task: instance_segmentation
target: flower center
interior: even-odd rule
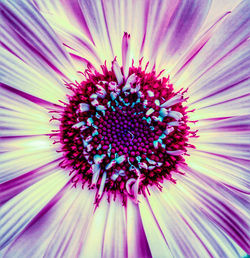
[[[69,98],[69,103],[65,105],[64,109],[61,115],[59,136],[64,159],[60,165],[64,167],[71,167],[72,180],[75,185],[80,181],[84,187],[86,183],[90,189],[96,189],[96,203],[98,203],[106,191],[108,196],[120,194],[126,204],[127,197],[137,201],[138,194],[145,195],[149,185],[155,185],[161,190],[163,180],[170,180],[174,182],[172,178],[172,172],[178,172],[178,165],[185,162],[183,156],[187,151],[187,147],[193,147],[188,142],[188,137],[194,137],[196,132],[191,132],[187,124],[188,120],[186,109],[182,104],[186,100],[183,95],[185,91],[174,92],[168,78],[157,76],[155,71],[149,72],[142,68],[140,62],[138,68],[133,65],[129,68],[127,79],[123,74],[123,69],[119,67],[115,59],[112,64],[112,69],[108,70],[106,65],[102,66],[102,73],[88,69],[84,72],[85,80],[75,84],[71,83],[66,85],[73,93]]]

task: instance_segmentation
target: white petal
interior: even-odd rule
[[[103,11],[103,6],[101,1],[92,1],[88,0],[86,1],[82,1],[79,3],[80,9],[84,18],[94,43],[97,49],[98,55],[103,61],[106,60],[110,63],[114,56],[112,49],[111,44],[109,37],[109,33],[106,21],[105,13]],[[104,55],[103,49],[105,49],[105,53]]]
[[[9,88],[1,88],[0,103],[1,101],[2,108],[0,108],[0,129],[1,127],[0,134],[2,136],[10,136],[33,135],[39,135],[50,134],[52,129],[57,129],[57,122],[50,123],[51,115],[45,107],[52,107],[52,104],[45,101],[41,100],[41,102],[32,96],[23,96],[21,92],[10,92],[13,90]],[[38,101],[38,103],[35,102]]]
[[[235,159],[237,160],[225,158],[222,156],[211,153],[207,153],[200,151],[195,151],[191,153],[190,157],[187,157],[186,160],[190,167],[198,171],[202,175],[208,176],[216,181],[233,188],[238,189],[239,192],[243,192],[248,193],[250,185],[247,179],[248,177],[248,162],[240,159]]]
[[[130,65],[130,50],[130,36],[129,34],[125,32],[123,37],[122,44],[122,55],[123,71],[125,79],[128,77],[128,73]]]
[[[186,187],[192,196],[192,198],[196,198],[194,205],[199,208],[206,217],[215,224],[232,239],[243,249],[248,253],[250,248],[249,243],[249,222],[246,207],[242,208],[235,203],[234,199],[226,199],[224,195],[220,190],[220,185],[214,180],[209,179],[208,177],[200,176],[197,172],[193,170],[189,170],[186,177],[183,178]]]
[[[93,206],[94,198],[94,193],[88,189],[83,190],[80,188],[76,189],[77,193],[77,197],[72,204],[67,210],[61,220],[51,240],[46,249],[44,256],[47,257],[77,257],[82,245],[87,236],[86,230],[91,222],[94,210],[94,204]],[[74,191],[70,194],[75,195]]]
[[[127,256],[127,239],[125,209],[125,208],[126,207],[122,206],[122,201],[119,197],[116,201],[111,200],[109,204],[109,210],[107,218],[103,240],[102,257],[118,257],[122,258]]]
[[[53,241],[53,237],[57,228],[60,227],[61,223],[65,216],[67,211],[70,210],[72,204],[76,199],[78,192],[78,195],[82,193],[80,190],[80,193],[74,189],[72,189],[71,184],[69,184],[53,198],[31,222],[22,232],[18,238],[10,245],[5,255],[6,258],[19,257],[40,257],[44,256],[45,252],[49,244],[52,240],[56,245],[57,241]],[[33,241],[34,239],[37,241]],[[32,240],[32,244],[30,244]]]
[[[161,107],[164,108],[170,107],[183,101],[183,96],[181,94],[177,94],[162,104]]]
[[[236,57],[231,53],[235,51],[237,52],[237,48],[242,48],[241,45],[244,44],[248,44],[244,42],[246,42],[249,36],[250,31],[248,22],[249,18],[248,14],[249,12],[249,5],[248,1],[242,1],[238,7],[233,10],[231,14],[227,16],[217,29],[212,35],[205,43],[197,53],[186,65],[183,69],[181,76],[179,76],[177,85],[181,84],[185,81],[186,88],[197,83],[200,85],[197,81],[211,69],[218,75],[217,70],[217,65],[222,62],[226,65],[230,65],[231,61]],[[224,69],[223,64],[219,69]],[[230,77],[226,79],[230,81]],[[241,56],[242,60],[245,58]],[[230,57],[231,60],[227,59]]]
[[[62,79],[60,80],[55,76],[52,78],[43,76],[40,72],[29,66],[18,58],[4,50],[1,50],[0,57],[1,55],[2,68],[0,73],[1,77],[0,82],[8,86],[8,90],[19,95],[22,95],[22,93],[26,93],[27,99],[32,99],[33,95],[34,102],[36,101],[38,104],[41,99],[50,102],[47,104],[54,103],[58,103],[59,99],[63,101],[66,100],[65,92],[67,92],[66,88],[63,84]]]
[[[30,137],[22,139],[16,140],[17,139],[12,140],[8,139],[8,141],[2,141],[6,143],[5,148],[5,152],[1,154],[0,159],[0,169],[1,171],[0,182],[5,182],[14,178],[35,170],[45,165],[58,159],[61,155],[57,153],[55,148],[52,147],[47,136],[41,137]],[[0,149],[4,150],[3,148]]]
[[[183,178],[179,177],[176,185],[166,182],[162,193],[157,190],[155,191],[151,191],[151,195],[149,198],[147,212],[151,211],[158,224],[158,232],[162,234],[162,238],[166,239],[167,243],[166,245],[171,253],[173,257],[184,257],[187,253],[194,257],[199,257],[202,252],[202,257],[225,256],[238,257],[240,249],[233,242],[214,225],[204,213],[203,205],[200,206],[200,202],[195,199],[197,198],[194,194],[188,187],[188,183],[184,182]],[[207,191],[210,191],[209,187],[206,187]],[[160,239],[160,235],[156,240]],[[155,236],[157,235],[153,230]],[[201,191],[200,189],[197,194]],[[193,178],[192,180],[197,180]]]
[[[190,90],[190,99],[188,100],[188,104],[191,108],[194,107],[199,111],[200,109],[211,108],[211,106],[216,106],[219,112],[221,107],[215,105],[220,104],[226,104],[236,100],[243,97],[249,93],[249,58],[249,43],[250,42],[246,41],[235,49],[228,53],[224,59],[214,66],[209,70],[196,82],[192,86]],[[241,108],[238,104],[235,108]]]
[[[117,61],[116,60],[112,62],[112,68],[115,74],[118,84],[119,86],[123,81],[123,75],[122,75],[120,67]]]
[[[107,197],[108,196],[104,195],[98,207],[92,215],[91,222],[89,226],[87,227],[86,232],[86,238],[83,245],[81,247],[81,251],[79,252],[79,256],[82,257],[101,257],[103,245],[104,237],[108,215],[108,213],[110,206],[106,199]]]
[[[69,178],[60,170],[56,172],[28,188],[18,195],[3,205],[0,210],[1,232],[0,231],[1,237],[0,246],[3,247],[20,234],[22,231],[28,224],[42,209],[67,182]]]
[[[177,120],[180,120],[183,116],[180,112],[174,111],[170,111],[168,114],[168,116],[173,118]]]
[[[158,222],[151,210],[150,206],[146,199],[142,198],[141,198],[139,206],[140,210],[141,217],[144,229],[152,257],[160,257],[165,258],[174,257],[174,256],[169,249],[168,244],[169,239],[165,238],[165,237],[159,226]]]
[[[149,247],[148,243],[142,223],[141,217],[138,205],[133,202],[129,200],[128,199],[127,206],[127,214],[126,212],[127,218],[127,242],[128,256],[129,258],[136,257],[152,257]]]
[[[83,112],[89,111],[89,104],[85,103],[80,103],[79,105],[80,107],[80,111]]]
[[[0,185],[1,190],[0,193],[0,204],[2,205],[9,200],[23,191],[27,188],[31,186],[47,176],[52,174],[51,170],[52,171],[57,171],[59,161],[55,161],[55,162],[48,164],[43,165],[42,167],[38,167],[34,169],[30,170],[30,167],[28,168],[26,173],[21,169],[16,171],[15,173],[11,173],[11,180],[7,181],[6,181]]]
[[[39,73],[53,80],[53,77],[59,76],[65,78],[63,79],[75,78],[76,74],[72,65],[69,57],[57,38],[54,32],[43,17],[33,5],[25,1],[14,2],[12,1],[1,1],[0,7],[2,15],[2,21],[3,25],[2,30],[2,34],[3,46],[11,52],[18,56],[20,61],[22,60],[29,65]]]

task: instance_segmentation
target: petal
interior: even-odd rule
[[[157,54],[160,63],[161,56],[157,50],[162,46],[160,53],[167,51],[169,56],[173,56],[178,57],[177,53],[182,52],[193,40],[204,20],[210,7],[210,1],[194,2],[184,1],[168,1],[167,3],[160,1],[126,1],[126,4],[116,0],[108,1],[84,1],[80,2],[64,0],[61,5],[35,1],[35,3],[49,21],[52,27],[61,27],[64,22],[67,32],[69,27],[69,18],[78,30],[73,29],[72,38],[68,42],[68,46],[74,45],[80,34],[77,30],[82,32],[88,39],[94,43],[97,55],[102,61],[106,60],[109,64],[116,55],[117,59],[120,63],[122,59],[122,46],[116,42],[122,42],[124,32],[131,34],[131,50],[134,59],[137,63],[141,56],[145,56],[147,60],[151,60],[151,65],[153,65]],[[56,29],[60,36],[64,33]],[[88,52],[83,52],[87,59]],[[184,19],[190,22],[183,22]],[[163,59],[165,62],[165,54]],[[102,52],[105,48],[105,53]],[[65,42],[65,36],[63,42]]]
[[[94,206],[94,192],[87,189],[83,190],[79,187],[76,189],[69,189],[70,194],[76,194],[73,192],[77,192],[77,197],[72,203],[70,207],[65,211],[64,215],[61,219],[46,249],[44,256],[47,257],[77,257],[85,238],[87,237],[87,232],[86,230],[91,222],[91,217],[93,216]],[[55,216],[54,218],[56,221],[57,219]],[[59,209],[58,212],[62,212]]]
[[[142,48],[144,43],[148,9],[150,2],[148,1],[137,1],[129,0],[125,2],[117,0],[110,1],[103,1],[103,6],[110,38],[111,45],[114,53],[118,60],[120,64],[122,60],[122,54],[123,50],[121,45],[116,42],[122,42],[124,31],[131,35],[130,39],[130,43],[131,57],[136,61],[134,62],[139,62],[139,60],[142,56],[141,54]],[[149,60],[149,58],[146,54],[146,59]]]
[[[2,33],[3,46],[11,52],[30,65],[39,72],[50,76],[52,71],[65,79],[75,76],[73,66],[71,65],[69,57],[63,49],[55,34],[45,20],[32,4],[25,1],[14,2],[5,0],[7,1],[1,1],[0,6],[2,17],[3,26]]]
[[[189,161],[187,161],[192,172],[195,171],[200,171],[198,176],[202,178],[214,188],[218,190],[224,197],[228,197],[228,200],[233,202],[233,204],[244,210],[246,206],[248,200],[249,190],[249,183],[247,179],[249,162],[248,160],[241,160],[239,159],[229,160],[224,157],[220,157],[213,154],[205,153],[199,153],[193,156],[193,161],[197,164],[193,164]],[[204,166],[204,161],[206,162],[205,164],[212,164],[208,166]]]
[[[212,1],[210,9],[206,19],[203,25],[203,28],[205,28],[210,25],[213,24],[215,20],[216,20],[224,14],[231,11],[240,4],[241,0],[222,0],[220,1]],[[202,29],[201,30],[202,32]]]
[[[94,69],[99,69],[99,65],[103,63],[102,62],[99,56],[96,48],[94,44],[87,25],[80,7],[80,3],[77,1],[72,1],[65,0],[56,2],[40,1],[34,1],[36,6],[56,33],[58,37],[65,47],[66,50],[70,55],[75,68],[76,67],[78,71],[83,71],[90,64],[96,68]]]
[[[45,16],[47,21],[51,13],[54,17],[54,22],[56,22],[59,17],[63,20],[63,22],[67,27],[69,22],[70,23],[76,28],[84,34],[86,34],[91,40],[91,36],[87,25],[81,10],[80,1],[74,0],[68,1],[70,0],[65,0],[50,2],[52,1],[42,0],[33,0],[34,5],[36,6],[41,13]],[[52,19],[51,22],[53,22]]]
[[[241,135],[240,136],[236,133],[231,134],[227,134],[225,133],[224,135],[216,133],[214,134],[209,134],[202,135],[202,133],[200,139],[199,137],[199,141],[196,146],[196,147],[199,151],[203,151],[213,153],[220,155],[224,155],[230,158],[233,157],[241,159],[249,159],[250,157],[249,147],[250,145],[249,134]]]
[[[196,82],[190,89],[190,93],[189,106],[196,105],[198,109],[204,108],[212,105],[218,103],[243,96],[249,93],[248,79],[249,69],[249,42],[245,40],[245,42],[230,53],[220,62],[211,69]]]
[[[235,97],[229,95],[229,98],[223,101],[219,101],[217,102],[211,99],[212,103],[208,106],[199,108],[199,104],[197,105],[193,105],[193,107],[197,108],[194,115],[193,113],[191,116],[193,120],[196,120],[218,118],[224,118],[236,116],[240,115],[244,115],[244,116],[249,114],[250,103],[249,102],[249,94],[244,94],[244,95],[237,97],[233,98]],[[240,88],[243,90],[239,89],[239,92],[244,92],[249,84],[248,80],[243,82],[236,86]],[[202,101],[201,104],[202,106]]]
[[[109,208],[109,204],[106,199],[107,199],[107,197],[105,193],[98,207],[92,214],[90,224],[85,230],[86,230],[86,237],[80,251],[79,252],[79,256],[82,257],[101,257],[102,251],[103,246],[104,236],[107,220]]]
[[[145,33],[144,45],[144,56],[149,56],[149,60],[152,62],[156,62],[156,67],[165,67],[163,68],[159,68],[159,71],[169,67],[181,56],[187,47],[191,44],[205,19],[210,7],[211,1],[167,1],[167,3],[160,1],[152,1],[147,9],[148,11],[146,18],[148,22]]]
[[[211,153],[206,153],[199,151],[192,153],[192,158],[186,159],[190,167],[197,170],[201,173],[212,178],[218,182],[220,182],[241,192],[249,193],[249,183],[247,179],[248,177],[248,168],[249,162],[246,160],[237,159],[233,160],[226,159],[225,157],[221,156]]]
[[[139,56],[141,45],[143,38],[145,18],[145,11],[148,5],[143,1],[130,1],[122,2],[117,0],[107,1],[85,1],[81,2],[81,9],[84,16],[99,55],[102,60],[107,60],[107,64],[111,62],[116,55],[119,63],[122,63],[122,48],[121,44],[124,32],[131,34],[131,52],[133,52],[135,60],[139,61]],[[104,48],[106,52],[102,52]]]
[[[109,35],[106,18],[104,11],[103,3],[100,1],[91,2],[64,0],[52,3],[47,1],[33,1],[34,3],[55,31],[60,39],[66,47],[72,58],[74,63],[80,71],[87,67],[86,65],[90,64],[99,70],[99,65],[103,64],[105,60],[112,61],[114,57],[112,53],[111,45],[109,39]],[[103,49],[106,49],[106,57],[104,54]]]
[[[199,134],[200,135],[199,139],[195,139],[190,141],[191,144],[195,144],[197,150],[200,151],[208,153],[212,153],[216,155],[231,158],[245,159],[248,160],[250,155],[249,148],[250,144],[249,133],[249,119],[245,120],[242,124],[242,121],[248,116],[240,116],[238,117],[226,118],[222,118],[218,121],[213,123],[213,120],[202,120],[197,123],[197,126],[205,126],[208,128],[201,127]],[[196,150],[194,150],[189,152],[196,154]],[[209,130],[212,126],[214,126],[214,129]],[[232,124],[229,123],[232,122]]]
[[[65,216],[66,212],[69,211],[76,198],[83,193],[71,188],[71,183],[65,187],[42,209],[22,232],[18,238],[10,245],[4,257],[40,257],[44,256],[46,250],[50,242],[53,238],[54,234],[56,230],[61,224],[61,222]]]
[[[49,176],[28,188],[13,198],[2,206],[0,212],[1,229],[0,236],[0,244],[1,248],[7,245],[11,241],[19,235],[29,223],[54,196],[67,182],[68,178],[60,170],[55,172]]]
[[[50,143],[48,137],[44,136],[45,137],[29,137],[23,141],[18,141],[14,140],[11,142],[15,145],[10,146],[10,140],[8,140],[9,144],[6,145],[6,149],[9,150],[1,154],[0,161],[0,167],[1,171],[0,182],[5,182],[19,176],[37,169],[43,166],[60,158],[62,156],[56,152],[55,148],[51,147],[52,143]],[[16,145],[19,143],[19,146]]]
[[[237,116],[226,118],[201,120],[197,122],[200,138],[191,143],[196,145],[196,150],[193,150],[186,159],[189,166],[200,171],[200,173],[207,175],[224,184],[238,190],[240,192],[249,192],[249,184],[247,178],[249,162],[249,150],[250,146],[249,131],[250,127],[249,122],[249,116]]]
[[[4,180],[5,182],[0,184],[0,204],[2,205],[6,202],[34,184],[46,177],[52,173],[51,171],[55,171],[58,170],[58,159],[54,162],[47,163],[39,167],[37,166],[36,168],[32,169],[32,165],[36,162],[30,162],[30,167],[29,165],[26,172],[20,165],[20,169],[15,170],[15,166],[14,169],[14,174],[12,170],[11,172],[11,176],[5,176]],[[6,181],[7,178],[10,181]],[[62,173],[64,173],[63,170]]]
[[[126,219],[127,227],[127,243],[128,257],[152,257],[149,247],[147,238],[145,234],[139,209],[139,206],[133,202],[129,200],[128,199],[127,206],[127,211],[126,215],[127,221]]]
[[[118,199],[115,201],[111,200],[109,204],[109,210],[104,233],[103,240],[102,257],[127,257],[127,247],[126,228],[126,224],[125,209],[120,199]],[[107,200],[102,200],[105,201]]]
[[[153,237],[156,247],[160,248],[158,241],[163,241],[160,239],[166,239],[167,243],[165,244],[166,254],[169,252],[171,253],[165,257],[184,257],[188,254],[193,257],[200,257],[200,253],[204,257],[224,256],[225,257],[238,257],[240,249],[224,234],[201,212],[201,208],[190,190],[186,187],[186,183],[182,182],[182,178],[178,178],[176,185],[164,184],[164,189],[162,193],[158,191],[151,191],[151,195],[148,200],[148,206],[141,208],[142,212],[146,214],[151,210],[151,216],[153,216],[157,222],[158,227],[153,232]],[[142,218],[146,226],[146,216]],[[160,232],[163,236],[157,236]],[[157,224],[151,222],[150,227],[154,224]]]
[[[0,53],[2,65],[0,82],[4,84],[3,87],[9,91],[15,94],[20,95],[35,102],[43,104],[41,100],[45,100],[49,103],[55,103],[59,100],[65,100],[67,91],[63,81],[56,76],[51,77],[51,75],[47,77],[40,74],[42,73],[38,71],[25,63],[17,57],[13,55],[2,49],[1,53]],[[52,73],[53,74],[52,70],[50,70],[50,74]]]
[[[198,52],[181,71],[177,78],[175,78],[177,87],[185,82],[186,87],[192,88],[199,83],[199,79],[206,75],[206,74],[210,69],[214,69],[214,73],[218,64],[225,61],[225,65],[229,65],[231,60],[234,60],[234,56],[233,51],[238,51],[237,48],[241,47],[242,51],[246,51],[245,47],[241,46],[243,44],[248,44],[244,42],[246,42],[250,32],[248,15],[249,9],[249,5],[248,1],[242,1],[240,5],[232,11],[232,13],[226,16],[222,23],[218,26],[210,39],[206,41]],[[240,52],[236,52],[236,56],[240,56]],[[229,55],[233,59],[229,60]],[[220,68],[224,66],[222,63]]]
[[[52,103],[41,100],[34,97],[23,92],[14,90],[8,87],[4,86],[1,88],[1,93],[0,100],[2,105],[0,108],[1,133],[0,134],[1,137],[28,136],[46,135],[50,134],[52,129],[56,129],[56,123],[50,123],[51,115],[47,112],[49,112],[49,107],[53,109]],[[47,108],[40,107],[42,106]]]
[[[94,43],[97,49],[99,56],[103,61],[106,60],[110,63],[114,56],[111,43],[110,42],[109,32],[108,32],[105,14],[104,14],[103,10],[103,6],[101,1],[94,1],[86,0],[88,1],[83,1],[79,2],[79,6],[81,10],[83,16],[89,30]],[[103,49],[105,49],[105,53],[104,54]]]
[[[185,183],[192,193],[193,197],[197,200],[195,203],[201,210],[204,215],[231,238],[245,251],[249,253],[250,249],[249,240],[249,224],[247,212],[246,207],[243,208],[236,204],[235,203],[234,199],[226,199],[223,194],[220,190],[220,185],[214,180],[207,177],[201,176],[196,171],[192,170],[188,170],[189,176],[184,177]]]
[[[194,39],[201,26],[205,19],[208,13],[212,1],[179,1],[174,12],[173,13],[167,26],[167,30],[165,26],[165,35],[163,32],[162,40],[166,41],[166,48],[164,48],[168,56],[169,62],[174,62],[170,59],[175,55],[178,58]]]
[[[152,257],[174,257],[174,255],[170,249],[169,246],[169,241],[164,234],[159,225],[158,220],[155,216],[149,204],[146,200],[142,199],[141,201],[140,208],[140,212],[143,224],[143,225],[147,239]]]
[[[128,33],[124,33],[123,39],[122,42],[122,60],[123,68],[123,72],[125,79],[128,77],[128,73],[130,65],[130,35]]]
[[[179,60],[173,66],[168,68],[169,73],[173,74],[174,76],[171,80],[178,78],[177,74],[185,69],[185,68],[199,52],[207,42],[212,36],[220,24],[231,12],[242,0],[233,1],[235,0],[222,0],[220,1],[212,1],[211,7],[205,21],[202,26],[193,44],[188,47],[187,48],[184,55],[180,56]],[[159,68],[162,69],[164,68]]]

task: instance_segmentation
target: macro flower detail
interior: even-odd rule
[[[10,0],[0,0],[0,7],[0,254],[2,258],[59,257],[71,258],[94,257],[160,257],[173,258],[198,257],[205,258],[218,257],[233,258],[246,257],[250,252],[249,197],[250,137],[249,37],[250,31],[249,20],[250,6],[248,0],[181,0]]]
[[[183,105],[185,91],[182,89],[175,93],[167,77],[160,78],[160,74],[156,75],[155,71],[146,72],[148,64],[142,70],[140,59],[138,68],[133,65],[125,72],[125,68],[128,64],[128,59],[125,55],[124,67],[120,68],[116,59],[112,63],[112,71],[108,70],[106,65],[102,65],[102,74],[90,68],[83,73],[86,79],[79,84],[70,83],[66,85],[73,93],[63,111],[53,111],[57,114],[61,114],[60,118],[53,117],[61,122],[59,132],[51,135],[51,137],[59,137],[59,142],[63,145],[59,151],[64,153],[65,158],[60,164],[63,168],[70,167],[73,175],[72,182],[76,185],[80,181],[83,187],[87,183],[89,188],[96,188],[96,204],[100,201],[104,191],[108,191],[108,198],[110,198],[110,193],[114,195],[121,194],[123,198],[123,204],[126,204],[126,198],[130,196],[136,203],[139,192],[144,195],[149,192],[148,185],[155,185],[161,190],[161,182],[165,179],[175,182],[170,173],[177,171],[178,163],[185,164],[184,156],[187,147],[194,147],[188,143],[188,137],[196,137],[196,131],[190,131],[187,122],[188,117],[186,109]],[[129,35],[125,32],[123,39],[129,45]]]

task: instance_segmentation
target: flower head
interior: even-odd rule
[[[249,66],[249,2],[236,3],[215,1],[116,1],[64,0],[52,1],[0,0],[1,37],[0,140],[0,245],[5,257],[238,257],[249,251],[249,227],[247,211],[249,188],[249,115],[250,105],[248,76]]]
[[[108,70],[106,65],[102,66],[102,74],[90,69],[84,72],[85,80],[77,84],[69,83],[68,88],[73,92],[63,110],[55,110],[56,114],[60,114],[59,118],[52,117],[60,121],[60,130],[50,136],[59,138],[61,145],[60,152],[64,153],[64,160],[59,164],[64,168],[68,167],[72,169],[70,173],[74,175],[72,180],[75,185],[81,180],[83,187],[87,182],[89,189],[96,188],[96,203],[98,204],[105,190],[109,195],[122,195],[124,204],[126,204],[127,197],[131,197],[137,203],[139,193],[146,195],[146,191],[149,192],[148,186],[156,185],[159,189],[163,188],[160,183],[166,179],[174,182],[171,173],[177,170],[178,164],[185,164],[184,159],[181,155],[186,153],[186,148],[192,146],[188,142],[188,136],[195,137],[197,131],[190,131],[187,122],[187,112],[182,103],[186,100],[183,96],[184,91],[174,92],[173,87],[169,82],[169,78],[161,78],[153,71],[149,73],[141,67],[141,60],[138,67],[132,65],[126,73],[125,64],[121,69],[115,59],[112,64],[112,70]],[[129,43],[126,41],[124,48],[128,48]],[[124,38],[129,37],[125,32]],[[126,56],[122,58],[127,60]]]

